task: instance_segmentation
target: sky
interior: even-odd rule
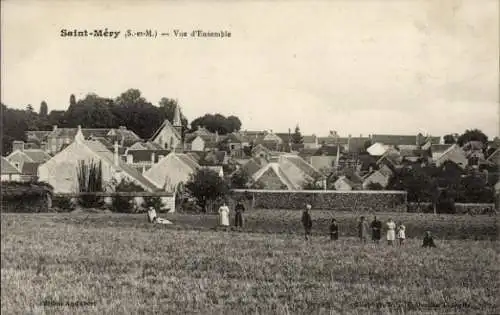
[[[279,1],[164,1],[18,1],[1,1],[1,102],[11,107],[22,108],[31,103],[37,111],[42,100],[47,102],[50,110],[68,108],[70,93],[81,99],[88,93],[114,98],[130,88],[139,89],[147,100],[156,105],[162,96],[177,99],[189,121],[208,112],[239,116],[246,130],[269,130],[286,132],[298,125],[304,134],[327,135],[331,129],[342,135],[395,134],[413,135],[420,132],[437,136],[478,127],[490,137],[499,135],[499,0],[419,0]],[[106,29],[121,32],[118,38],[60,37],[61,30]],[[188,32],[195,30],[231,32],[231,38],[175,38],[172,32],[177,29]],[[146,38],[126,38],[122,35],[129,29],[135,31],[150,29],[171,34],[169,37]]]

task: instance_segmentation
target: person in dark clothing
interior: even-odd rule
[[[239,200],[236,205],[235,208],[235,226],[241,228],[243,227],[243,213],[245,210],[245,208],[241,200]]]
[[[311,233],[312,225],[312,220],[309,211],[311,209],[311,205],[307,204],[306,207],[307,208],[303,211],[302,218],[302,222],[305,232],[305,239],[308,240]]]
[[[330,231],[330,239],[333,240],[338,240],[338,225],[336,219],[332,219],[329,229]]]
[[[367,221],[364,216],[361,216],[360,219],[358,228],[359,232],[359,237],[362,243],[367,242],[369,230],[369,226]]]
[[[430,231],[426,231],[424,236],[423,243],[422,247],[436,247],[433,237]]]
[[[374,220],[371,223],[372,235],[372,239],[375,243],[379,243],[379,242],[381,238],[382,222],[378,220],[376,216],[374,216]]]

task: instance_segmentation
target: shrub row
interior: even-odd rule
[[[269,209],[304,209],[306,204],[311,204],[313,209],[348,211],[387,211],[406,212],[406,193],[397,191],[392,192],[386,191],[381,192],[373,191],[366,192],[361,191],[353,192],[327,191],[290,191],[282,190],[278,191],[254,190],[232,190],[232,196],[237,199],[242,198],[246,199],[252,198],[254,208]]]

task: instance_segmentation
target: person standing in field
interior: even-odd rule
[[[330,239],[333,240],[338,240],[338,226],[337,222],[335,218],[333,218],[330,225],[329,229],[330,233]]]
[[[374,216],[374,219],[371,224],[372,234],[372,239],[375,243],[379,243],[380,239],[381,239],[382,223],[381,221],[377,220],[377,218],[378,217]]]
[[[230,225],[229,220],[229,214],[230,210],[225,201],[224,201],[222,205],[219,209],[219,224],[224,227],[228,227]]]
[[[403,245],[406,237],[405,233],[405,229],[406,229],[404,225],[400,222],[398,226],[397,235],[398,240],[400,245]]]
[[[395,233],[396,225],[392,219],[393,218],[390,218],[387,223],[387,240],[389,245],[393,245],[393,243],[395,240]]]
[[[424,235],[423,243],[422,247],[428,247],[435,248],[436,246],[434,242],[433,236],[432,235],[430,231],[426,231]]]
[[[235,226],[241,228],[243,227],[243,213],[245,210],[245,208],[241,200],[239,200],[236,205],[235,208]]]
[[[358,226],[359,236],[360,240],[364,243],[367,241],[369,232],[369,226],[367,221],[365,217],[361,215],[360,220]]]
[[[311,205],[307,203],[306,208],[303,212],[301,220],[305,231],[305,239],[308,240],[311,233],[312,225],[312,219],[310,215],[309,210],[311,209]]]

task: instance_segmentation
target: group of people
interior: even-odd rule
[[[370,225],[364,216],[361,216],[358,225],[358,234],[360,239],[363,243],[367,242],[371,231],[372,240],[376,243],[379,243],[382,237],[382,222],[378,220],[376,215]],[[387,229],[386,236],[389,245],[393,245],[397,237],[400,245],[404,244],[406,237],[406,227],[401,222],[397,224],[391,219],[389,219],[386,224]],[[305,239],[308,240],[311,234],[312,228],[312,219],[309,210],[311,210],[311,205],[307,204],[302,216],[302,223],[305,233]],[[336,219],[334,218],[330,222],[329,231],[331,240],[338,240],[339,236],[339,226]],[[423,240],[423,247],[436,247],[433,236],[430,231],[426,231]]]
[[[358,225],[358,234],[361,242],[367,243],[370,233],[374,243],[379,243],[382,237],[382,222],[378,220],[376,215],[370,225],[364,216],[361,216]],[[390,218],[386,223],[386,238],[389,245],[393,245],[397,237],[400,245],[404,244],[406,237],[406,228],[401,222],[397,224]],[[308,240],[311,235],[313,221],[310,214],[311,205],[307,203],[305,210],[303,211],[301,220],[305,233],[305,239]],[[224,201],[218,211],[219,215],[219,225],[226,228],[230,226],[230,221],[229,219],[230,209]],[[235,206],[234,224],[236,228],[243,228],[243,214],[245,207],[242,201],[238,200]],[[156,211],[153,207],[149,207],[148,212],[148,219],[150,223],[171,224],[171,222],[165,219],[157,217]],[[338,240],[339,236],[339,226],[336,219],[333,218],[329,227],[330,240]],[[426,231],[424,237],[422,247],[436,247],[433,237],[430,231]]]
[[[374,219],[369,226],[366,218],[361,215],[360,220],[358,225],[359,237],[362,242],[367,242],[369,235],[369,231],[371,228],[371,233],[372,239],[375,243],[379,243],[382,235],[382,222],[378,220],[376,216],[374,216]],[[398,239],[400,245],[403,245],[406,238],[406,228],[401,222],[397,225],[391,218],[386,222],[387,230],[386,237],[389,245],[393,245],[394,241]]]

